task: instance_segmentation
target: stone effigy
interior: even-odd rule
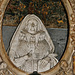
[[[13,63],[15,66],[24,71],[29,72],[37,71],[40,72],[46,71],[48,70],[57,64],[58,60],[55,57],[58,55],[53,53],[54,51],[54,46],[52,41],[46,29],[41,21],[38,17],[33,14],[31,16],[30,14],[26,16],[20,24],[17,29],[10,43],[10,47],[8,51],[8,56],[9,54],[10,59]]]

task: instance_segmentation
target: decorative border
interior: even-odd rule
[[[66,9],[68,17],[69,23],[69,34],[68,43],[64,54],[62,58],[58,64],[54,67],[48,71],[40,73],[42,75],[75,75],[75,0],[61,0],[63,3]],[[5,48],[3,43],[2,34],[2,21],[4,13],[9,1],[11,0],[0,0],[0,75],[29,75],[29,74],[23,71],[22,71],[15,66],[13,64],[10,60],[6,53]]]

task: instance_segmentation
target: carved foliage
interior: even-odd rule
[[[1,57],[0,55],[0,75],[13,75],[10,71],[10,69],[9,71],[5,62],[4,63]]]
[[[70,20],[72,24],[71,26],[72,28],[72,32],[71,36],[72,40],[71,43],[73,46],[74,48],[75,46],[75,0],[68,0],[70,3],[71,7],[73,11],[73,12],[70,17],[71,17]]]
[[[73,14],[75,13],[71,14],[71,21],[74,22],[75,22],[75,14]]]
[[[71,21],[75,24],[75,0],[68,0],[70,4],[73,11],[73,13],[71,15]],[[75,29],[75,25],[74,26],[74,31]]]
[[[72,39],[71,43],[74,47],[75,49],[75,33],[72,33],[71,36]]]
[[[72,69],[71,64],[68,64],[66,60],[61,60],[59,64],[60,68],[56,75],[72,75]]]

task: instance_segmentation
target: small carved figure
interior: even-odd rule
[[[27,15],[23,21],[21,23],[20,27],[18,27],[14,35],[10,44],[9,56],[11,60],[14,64],[15,65],[22,70],[29,72],[38,71],[38,72],[42,72],[48,70],[57,64],[58,60],[54,57],[58,56],[55,54],[53,54],[54,50],[54,46],[50,37],[43,24],[39,18],[37,16],[33,15]]]

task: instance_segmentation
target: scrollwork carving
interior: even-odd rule
[[[73,32],[71,36],[72,40],[71,44],[75,47],[75,32],[74,34]]]
[[[75,22],[75,14],[73,14],[75,13],[71,14],[71,21],[74,22]]]
[[[15,75],[11,73],[13,72],[9,72],[11,71],[7,68],[7,65],[2,59],[0,55],[0,75]]]
[[[69,63],[65,60],[61,60],[59,64],[60,68],[56,75],[72,75],[72,69],[71,64],[67,64]]]

